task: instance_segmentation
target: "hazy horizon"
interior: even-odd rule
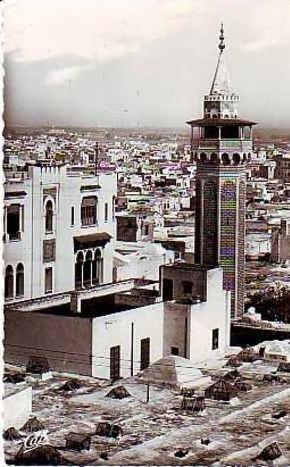
[[[258,121],[260,129],[289,128],[290,114],[290,91],[289,87],[290,65],[290,2],[271,0],[234,1],[230,3],[226,0],[180,1],[149,0],[145,2],[73,1],[68,4],[57,4],[52,1],[12,0],[5,4],[4,12],[5,88],[5,103],[4,118],[8,126],[34,126],[100,128],[169,128],[184,129],[187,121],[202,114],[202,98],[208,93],[216,65],[218,53],[217,49],[220,21],[224,21],[226,46],[225,55],[233,90],[241,96],[240,115]]]

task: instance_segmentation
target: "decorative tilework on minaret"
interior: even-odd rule
[[[188,121],[192,129],[192,153],[197,164],[196,189],[195,263],[212,266],[219,265],[223,267],[224,275],[224,289],[231,291],[231,313],[233,318],[242,315],[244,308],[245,269],[245,257],[244,253],[245,235],[246,178],[245,171],[246,162],[250,159],[252,151],[252,127],[255,122],[238,118],[238,107],[239,97],[231,90],[229,76],[225,66],[224,51],[225,47],[223,26],[222,24],[219,39],[219,52],[218,61],[210,91],[204,98],[204,115],[202,119]]]

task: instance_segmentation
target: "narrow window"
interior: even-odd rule
[[[140,366],[140,370],[142,370],[148,367],[150,363],[150,338],[143,338],[145,339],[141,339],[141,356],[140,361],[141,359]]]
[[[183,284],[183,293],[186,294],[192,294],[192,289],[193,287],[192,282],[188,281],[184,281]]]
[[[95,225],[97,221],[97,198],[95,197],[86,197],[82,199],[81,212],[81,220],[82,226]]]
[[[114,381],[120,378],[120,346],[115,346],[110,348],[110,379]]]
[[[114,222],[115,218],[115,196],[113,196],[112,201],[112,219]]]
[[[162,293],[164,302],[165,301],[169,301],[173,300],[173,281],[170,279],[165,279],[167,278],[163,279],[162,288]]]
[[[50,267],[45,269],[45,293],[51,293],[52,291],[52,268]]]
[[[20,263],[19,263],[16,270],[16,296],[19,297],[24,295],[24,266]]]
[[[51,233],[53,230],[53,208],[52,201],[48,200],[50,201],[47,201],[46,206],[45,225],[45,229],[46,233]]]
[[[11,265],[9,265],[8,267],[7,265],[5,276],[5,298],[13,298],[14,280],[13,269]]]
[[[174,346],[172,346],[171,349],[171,354],[174,355],[178,356],[179,354],[179,348]]]
[[[217,328],[212,330],[212,350],[214,350],[218,349],[219,345],[219,329]]]
[[[75,222],[75,216],[74,207],[71,207],[71,226],[74,226]]]
[[[106,223],[108,220],[108,203],[105,203],[104,208],[105,212],[104,219]]]

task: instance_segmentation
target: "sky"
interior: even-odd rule
[[[241,96],[240,115],[260,122],[261,126],[278,127],[290,127],[290,0],[284,0],[117,0],[77,0],[6,0],[4,7],[4,67],[5,71],[4,92],[5,104],[4,117],[7,124],[100,127],[186,127],[185,121],[202,116],[202,97],[209,92],[218,56],[218,39],[221,20],[224,24],[226,48],[224,52],[233,90]]]

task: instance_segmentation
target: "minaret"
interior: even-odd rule
[[[99,170],[100,154],[100,145],[99,141],[96,141],[95,148],[95,162],[94,166],[95,171],[95,175],[97,175],[99,174]]]
[[[245,167],[252,154],[252,127],[255,122],[238,118],[238,107],[239,97],[231,90],[229,78],[226,68],[224,58],[225,46],[223,24],[220,31],[218,48],[219,52],[217,65],[209,94],[204,97],[204,118],[187,122],[192,127],[192,153],[197,165],[196,182],[196,215],[195,238],[195,263],[211,266],[222,265],[224,273],[224,289],[231,291],[231,312],[232,318],[240,316],[244,309],[245,267],[245,216],[246,194],[246,180]]]

